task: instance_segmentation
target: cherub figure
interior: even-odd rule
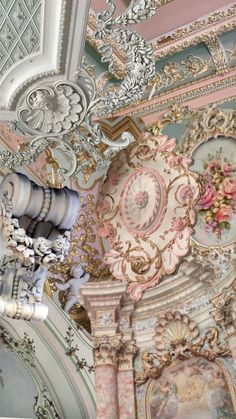
[[[88,282],[90,278],[90,274],[85,272],[83,263],[70,269],[70,274],[72,277],[70,280],[65,283],[60,283],[56,282],[55,284],[59,290],[63,291],[67,291],[65,296],[66,300],[66,305],[65,303],[64,311],[68,313],[71,308],[78,302],[78,292],[81,287],[86,283]]]

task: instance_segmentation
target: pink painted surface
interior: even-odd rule
[[[133,370],[122,370],[124,371],[119,371],[118,376],[118,382],[119,404],[119,419],[135,419],[136,415],[135,414],[135,406],[134,385]]]
[[[218,9],[234,3],[232,0],[204,0],[200,1],[192,0],[175,0],[161,7],[160,7],[155,16],[140,24],[135,25],[135,29],[147,40],[151,40],[159,36],[167,33],[177,28],[185,25],[195,20],[212,13]],[[92,0],[91,5],[92,11],[98,12],[106,9],[106,5],[105,0]],[[118,0],[114,3],[117,5],[117,15],[124,11],[127,6],[128,6],[129,2],[124,0]]]
[[[96,367],[95,372],[96,393],[97,403],[97,419],[119,419],[118,408],[117,383],[117,370],[115,366],[111,365],[101,365]]]
[[[92,257],[95,261],[99,262],[98,264],[99,268],[105,267],[103,263],[102,264],[104,250],[103,250],[102,243],[100,239],[97,231],[98,227],[97,222],[97,217],[96,213],[97,201],[99,195],[100,183],[99,181],[94,184],[89,190],[85,190],[81,189],[79,185],[72,181],[71,189],[78,190],[80,195],[81,203],[80,209],[76,223],[76,227],[74,231],[74,236],[79,238],[81,245],[77,250],[74,262],[77,263],[80,261],[81,256],[88,256]],[[86,240],[82,238],[86,236]],[[86,245],[85,247],[82,245]],[[85,260],[85,264],[87,263]]]
[[[195,222],[194,208],[198,199],[198,186],[195,175],[188,170],[191,159],[178,156],[173,152],[176,145],[175,139],[164,136],[154,136],[145,132],[140,138],[138,142],[132,145],[114,159],[109,169],[103,187],[98,208],[98,214],[100,225],[98,233],[109,241],[110,251],[106,252],[103,260],[109,267],[110,271],[114,277],[129,284],[128,291],[132,299],[136,300],[140,299],[145,289],[155,286],[163,275],[172,274],[184,256],[188,253],[190,242],[190,237],[193,232],[192,226]]]

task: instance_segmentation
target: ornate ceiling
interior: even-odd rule
[[[50,266],[44,288],[44,302],[49,308],[48,320],[39,324],[5,318],[0,321],[1,350],[11,349],[30,372],[38,397],[34,409],[35,417],[41,417],[39,411],[43,407],[50,418],[95,418],[95,395],[91,332],[94,338],[95,363],[101,363],[100,337],[116,335],[124,342],[133,341],[138,350],[154,350],[171,322],[185,323],[190,351],[196,352],[195,340],[203,338],[198,357],[203,356],[209,336],[204,340],[204,330],[213,324],[209,308],[217,310],[217,299],[225,287],[232,292],[235,275],[235,214],[236,62],[236,4],[227,0],[215,0],[197,3],[191,0],[151,0],[131,2],[132,8],[125,14],[129,1],[117,0],[114,15],[103,12],[112,9],[112,2],[99,0],[86,1],[68,0],[11,0],[0,3],[0,157],[1,178],[13,172],[20,172],[42,187],[60,189],[67,187],[77,191],[80,197],[80,209],[72,231],[70,252],[66,259]],[[81,263],[89,281],[80,291],[74,281],[75,269]],[[138,356],[135,368],[140,371],[145,362]],[[140,401],[138,418],[153,417],[143,412]],[[191,333],[187,329],[192,320],[198,325]],[[150,378],[147,372],[139,379],[145,383]],[[70,305],[73,292],[80,301]],[[31,364],[32,344],[35,358]],[[170,339],[166,348],[170,351]]]

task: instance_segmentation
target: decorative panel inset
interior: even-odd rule
[[[203,188],[203,192],[198,204],[198,220],[196,229],[196,233],[194,237],[197,241],[205,246],[224,245],[230,244],[235,240],[236,234],[236,148],[236,144],[235,139],[223,137],[218,137],[217,139],[213,139],[204,144],[201,144],[196,150],[193,155],[195,163],[193,169],[201,173]]]
[[[40,45],[40,33],[41,11],[41,0],[2,0],[0,3],[0,78],[16,63],[26,57],[34,53],[39,51]]]
[[[163,136],[153,136],[146,132],[140,140],[131,145],[126,151],[122,151],[113,162],[110,168],[104,185],[98,210],[100,222],[99,236],[109,239],[110,251],[105,254],[104,261],[109,267],[115,278],[129,283],[128,291],[133,299],[140,299],[144,290],[157,284],[162,277],[173,273],[181,262],[181,258],[189,252],[190,237],[193,232],[192,226],[195,222],[194,208],[198,199],[198,175],[190,172],[188,168],[191,159],[178,156],[173,152],[177,140]]]

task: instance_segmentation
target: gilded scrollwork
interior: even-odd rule
[[[150,81],[148,85],[149,90],[155,88],[155,91],[160,91],[161,89],[165,89],[170,88],[178,83],[186,82],[193,78],[195,79],[203,76],[211,70],[214,70],[214,66],[211,59],[203,59],[197,56],[189,55],[186,59],[179,62],[170,61],[163,66]],[[154,91],[152,91],[152,96],[154,95]]]
[[[99,257],[99,252],[95,245],[97,239],[96,234],[97,221],[96,212],[97,199],[95,195],[89,192],[83,195],[81,193],[81,207],[79,216],[72,230],[70,253],[63,263],[59,263],[51,268],[50,270],[52,274],[62,274],[65,279],[69,281],[70,275],[70,269],[83,262],[85,271],[95,278],[105,277],[109,276],[109,271],[107,267],[103,265],[101,257]]]
[[[143,384],[149,379],[155,379],[159,378],[165,368],[176,361],[180,361],[194,357],[201,357],[211,361],[218,357],[226,356],[230,355],[230,348],[219,340],[219,330],[215,327],[208,328],[205,333],[201,334],[197,325],[188,315],[177,312],[167,312],[164,316],[160,317],[156,325],[154,338],[156,345],[156,350],[151,353],[145,350],[141,354],[141,359],[142,371],[137,372],[135,379],[137,385]]]
[[[186,107],[182,108],[182,121],[187,125],[187,129],[182,137],[177,150],[179,154],[191,156],[194,151],[201,143],[205,142],[211,138],[216,138],[220,136],[236,138],[235,126],[236,114],[235,110],[224,110],[214,106],[210,106],[204,109],[192,110]]]
[[[148,127],[148,131],[149,131],[154,135],[158,135],[162,134],[162,132],[166,125],[176,123],[180,123],[182,120],[182,112],[183,114],[182,108],[177,105],[173,105],[168,112],[164,113],[163,117],[161,118],[156,122]]]
[[[154,136],[148,133],[144,133],[140,140],[124,152],[114,161],[108,172],[99,204],[98,211],[100,225],[99,232],[100,236],[107,239],[110,245],[110,251],[105,254],[104,261],[109,267],[114,277],[128,283],[128,291],[132,299],[136,300],[140,299],[145,289],[155,286],[163,276],[173,273],[182,256],[188,252],[189,238],[193,231],[191,227],[195,220],[193,208],[198,198],[198,187],[197,178],[188,171],[189,159],[178,157],[173,151],[176,145],[175,139],[164,136]]]

